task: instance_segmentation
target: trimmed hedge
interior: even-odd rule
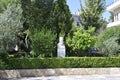
[[[120,67],[120,57],[81,57],[77,58],[21,58],[23,59],[15,58],[17,59],[13,58],[8,59],[7,63],[9,67],[9,69],[37,69],[41,68],[39,69],[52,68],[90,68],[105,67]]]
[[[0,59],[0,69],[7,69],[8,65],[7,67],[7,63],[6,65],[4,61]]]

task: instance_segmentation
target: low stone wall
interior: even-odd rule
[[[17,70],[0,70],[0,78],[14,78],[29,77],[34,77],[47,76],[51,76],[66,75],[86,75],[101,74],[120,74],[120,68],[61,68],[59,69],[27,69],[23,70],[25,69]]]

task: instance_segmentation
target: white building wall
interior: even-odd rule
[[[120,25],[120,21],[117,21],[107,24],[107,27],[111,27]]]
[[[120,12],[118,12],[118,20],[116,21],[119,21],[120,19]]]
[[[114,2],[120,1],[120,0],[114,0]]]
[[[114,11],[114,22],[117,21],[119,21],[120,19],[120,9],[119,8],[115,10]]]
[[[114,13],[114,22],[110,22],[107,26],[107,27],[120,26],[120,0],[114,0],[114,3],[110,6],[107,7],[107,10]]]

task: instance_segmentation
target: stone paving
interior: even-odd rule
[[[36,77],[27,77],[16,79],[7,79],[10,80],[120,80],[120,74],[114,74],[110,75],[104,74],[106,75],[73,75],[59,76],[50,76]]]

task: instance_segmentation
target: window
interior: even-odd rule
[[[114,16],[114,20],[117,21],[119,20],[119,17],[117,12]]]
[[[77,26],[80,26],[79,23],[80,22],[77,22]]]
[[[120,1],[118,0],[114,0],[114,2]]]

